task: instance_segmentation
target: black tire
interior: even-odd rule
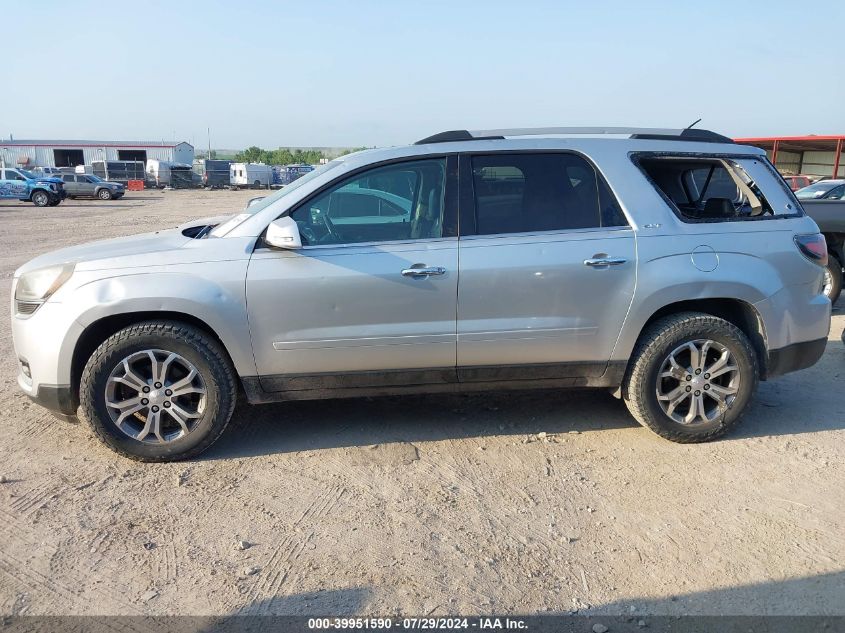
[[[724,435],[738,423],[756,389],[759,378],[758,360],[754,350],[745,334],[733,324],[723,319],[703,313],[685,312],[658,319],[643,332],[633,352],[623,384],[622,395],[633,417],[640,423],[664,438],[677,443],[694,443],[710,441]],[[671,353],[685,343],[699,340],[712,340],[730,350],[739,372],[738,390],[728,409],[711,421],[686,424],[675,421],[661,408],[657,395],[658,374]]]
[[[255,189],[259,189],[261,188],[261,184],[260,180],[255,180],[253,184],[253,185]]]
[[[834,305],[841,294],[843,279],[842,264],[838,258],[832,254],[828,254],[828,260],[827,271],[830,276],[830,290],[825,293]]]
[[[101,344],[91,356],[82,373],[80,389],[80,404],[85,417],[98,437],[113,450],[130,459],[147,462],[163,462],[189,459],[198,455],[210,447],[221,435],[229,422],[236,403],[236,389],[235,374],[227,355],[219,343],[203,331],[183,323],[168,321],[150,321],[132,325],[114,334]],[[106,404],[106,386],[111,372],[129,355],[151,349],[174,352],[191,363],[202,378],[206,391],[204,409],[190,432],[177,439],[162,443],[147,443],[134,438],[124,432],[113,422]]]
[[[110,189],[104,187],[97,191],[97,197],[102,200],[111,200],[113,196]]]
[[[50,199],[49,193],[48,195],[46,191],[40,190],[35,190],[31,196],[31,200],[35,206],[40,207],[45,207],[49,205]]]

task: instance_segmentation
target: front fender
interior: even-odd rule
[[[207,324],[223,343],[239,375],[256,375],[256,368],[251,346],[245,300],[245,278],[247,265],[245,261],[214,262],[184,266],[190,270],[175,272],[135,272],[86,282],[62,298],[64,308],[75,315],[76,322],[84,329],[105,318],[123,314],[159,312],[182,313],[200,320]],[[68,340],[62,352],[62,358],[71,358],[77,340]]]

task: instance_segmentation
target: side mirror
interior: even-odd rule
[[[298,226],[296,222],[289,216],[284,216],[277,219],[270,224],[266,231],[264,240],[270,246],[275,248],[292,249],[297,249],[302,248],[302,244]]]

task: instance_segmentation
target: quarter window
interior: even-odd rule
[[[492,234],[582,229],[606,226],[625,226],[627,222],[615,199],[602,179],[587,161],[577,155],[565,153],[547,154],[505,154],[471,157],[476,217],[476,233],[481,234]]]
[[[298,224],[303,243],[307,245],[323,245],[439,238],[442,234],[446,163],[445,159],[431,159],[391,165],[367,171],[343,182],[299,207],[290,215]]]
[[[792,195],[786,195],[782,180],[768,163],[753,157],[743,158],[684,156],[646,156],[635,156],[635,161],[656,187],[670,203],[680,217],[686,221],[728,221],[793,215],[797,213]]]

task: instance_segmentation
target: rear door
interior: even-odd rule
[[[461,156],[461,206],[460,279],[458,288],[457,361],[460,381],[531,378],[558,378],[603,375],[632,299],[636,277],[635,235],[608,186],[587,159],[572,153],[518,153]]]
[[[78,176],[73,174],[63,174],[60,176],[63,182],[63,186],[69,196],[75,196],[80,195],[79,191],[79,187],[77,181]]]

